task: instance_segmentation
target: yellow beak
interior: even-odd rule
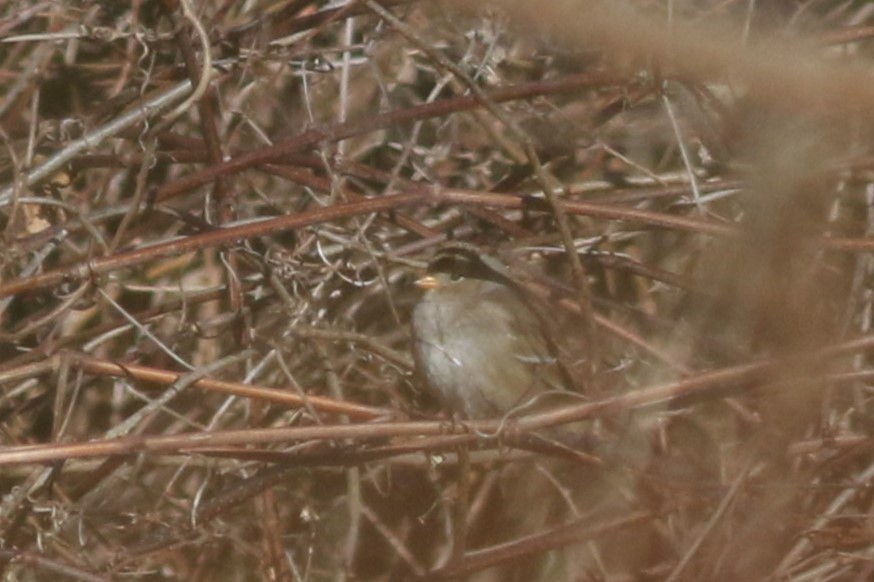
[[[415,281],[415,285],[420,288],[426,290],[433,289],[440,286],[440,282],[438,278],[430,275],[427,275],[420,278]]]

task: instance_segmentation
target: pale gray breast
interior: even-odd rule
[[[556,363],[548,351],[540,323],[523,301],[507,287],[487,281],[462,280],[428,291],[413,311],[414,356],[425,381],[448,408],[470,418],[497,417],[547,389],[560,388]]]

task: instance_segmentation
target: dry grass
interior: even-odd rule
[[[474,10],[459,2],[354,1],[332,7],[320,2],[10,2],[0,8],[0,225],[4,229],[0,269],[0,566],[4,579],[367,580],[449,579],[504,580],[869,580],[874,569],[871,431],[874,162],[870,149],[872,10],[866,3],[667,2],[509,1]],[[419,292],[411,284],[435,248],[448,239],[463,240],[504,261],[514,275],[593,340],[585,395],[559,410],[507,421],[452,422],[421,388],[410,363],[408,317]],[[584,453],[597,457],[595,465],[559,449],[521,447],[522,432],[582,419],[592,428]]]

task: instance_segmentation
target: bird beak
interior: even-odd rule
[[[429,275],[420,278],[415,281],[415,285],[421,289],[426,290],[433,289],[441,285],[439,281],[436,277]]]

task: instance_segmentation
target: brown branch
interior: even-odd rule
[[[721,397],[753,388],[761,390],[783,384],[756,385],[754,381],[763,379],[776,370],[790,369],[793,361],[826,361],[849,354],[874,348],[874,335],[855,339],[791,358],[770,359],[699,374],[682,380],[649,387],[593,402],[562,407],[551,411],[514,418],[450,423],[440,421],[390,422],[367,424],[348,424],[219,431],[189,434],[128,437],[83,443],[16,446],[0,450],[0,465],[45,463],[68,459],[147,453],[165,453],[193,452],[204,447],[243,446],[281,442],[334,441],[352,440],[362,442],[398,437],[445,436],[431,443],[430,450],[438,450],[476,441],[487,435],[514,437],[535,430],[592,418],[610,416],[620,412],[664,405],[674,401],[717,395]]]
[[[593,525],[591,519],[587,517],[564,525],[498,545],[467,553],[462,559],[443,568],[433,571],[422,579],[430,581],[453,580],[493,566],[512,562],[517,560],[578,543],[653,520],[655,516],[650,511],[637,511],[622,517]]]

